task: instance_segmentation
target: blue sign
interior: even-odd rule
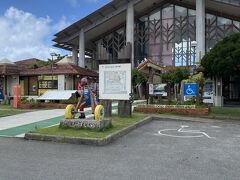
[[[4,100],[3,90],[1,88],[0,91],[0,101]]]
[[[196,96],[197,92],[197,84],[195,83],[185,83],[184,86],[184,96]]]

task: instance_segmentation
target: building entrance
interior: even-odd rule
[[[2,77],[0,77],[0,102],[4,100],[4,78]]]
[[[223,90],[224,104],[227,105],[240,105],[240,77],[238,76],[234,77],[228,78],[223,79]]]

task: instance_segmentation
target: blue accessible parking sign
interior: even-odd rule
[[[197,88],[197,84],[195,83],[185,83],[184,86],[184,96],[196,96]]]
[[[4,100],[3,90],[1,88],[0,91],[0,102]]]

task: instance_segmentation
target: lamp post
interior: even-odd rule
[[[196,53],[197,41],[192,41],[191,44],[191,46],[194,50],[193,65],[195,65]]]
[[[53,80],[53,57],[56,56],[57,56],[55,52],[51,52],[50,54],[52,58],[51,64],[51,68],[52,78],[52,89],[53,87],[53,83],[54,85]]]

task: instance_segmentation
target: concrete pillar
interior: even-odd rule
[[[75,65],[78,65],[78,51],[77,47],[74,46],[72,49],[72,59]]]
[[[196,57],[198,63],[205,54],[205,0],[196,0],[196,40],[197,42]]]
[[[223,106],[223,102],[222,89],[222,78],[217,77],[215,81],[215,91],[214,102],[214,106],[218,107],[222,107]]]
[[[58,90],[65,90],[65,75],[58,75]]]
[[[81,29],[79,35],[79,58],[78,65],[81,67],[85,68],[85,36],[84,31],[85,30]]]
[[[128,4],[127,10],[126,25],[126,42],[130,42],[132,46],[132,53],[131,58],[132,68],[134,68],[134,5],[133,1],[130,1]]]

